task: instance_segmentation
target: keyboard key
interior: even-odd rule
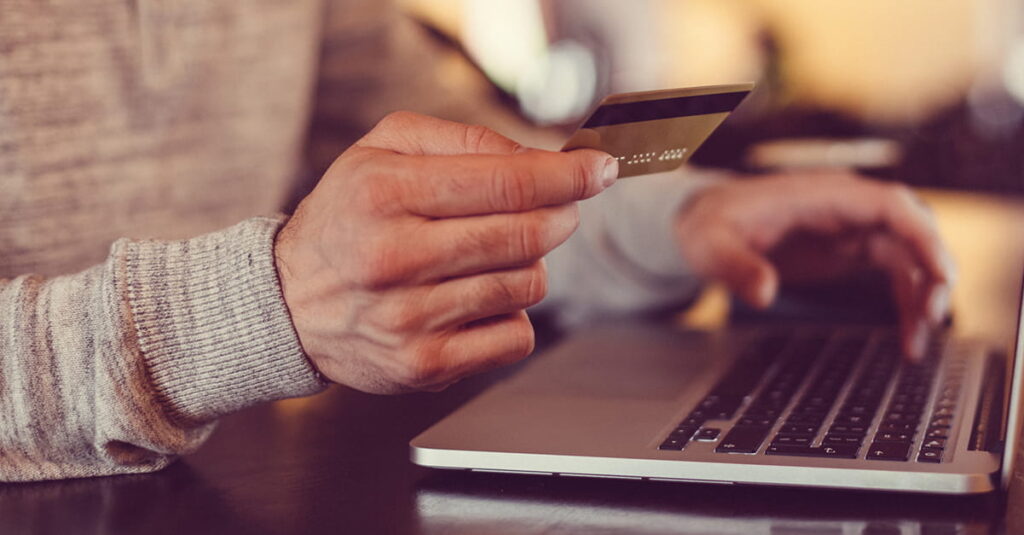
[[[920,414],[923,409],[923,405],[919,404],[905,403],[892,403],[889,407],[889,411],[895,412],[904,413],[902,412]]]
[[[755,403],[750,405],[744,414],[744,416],[753,418],[760,417],[775,419],[781,414],[781,409],[773,408],[763,405],[759,405]]]
[[[876,442],[905,442],[907,443],[912,442],[913,434],[889,432],[880,432],[875,435],[874,440]]]
[[[720,397],[719,395],[709,394],[697,405],[701,409],[706,410],[715,406],[719,403]]]
[[[855,404],[853,405],[847,405],[842,408],[841,413],[845,414],[860,415],[873,414],[877,408],[872,406],[864,404]]]
[[[688,441],[687,439],[675,438],[670,437],[663,442],[659,447],[660,450],[682,450]]]
[[[790,426],[808,426],[819,427],[821,423],[824,419],[824,415],[804,415],[798,414],[796,415],[792,415],[786,420],[786,424]]]
[[[948,428],[934,427],[929,427],[926,432],[925,437],[928,439],[932,439],[939,438],[944,439],[948,438]]]
[[[920,414],[912,414],[891,412],[884,415],[883,421],[887,423],[897,423],[912,424],[916,425],[920,420]]]
[[[933,438],[931,439],[927,439],[922,443],[922,448],[944,449],[947,439],[939,438]]]
[[[907,461],[910,447],[910,443],[892,442],[873,442],[869,447],[867,451],[866,459],[873,460]]]
[[[793,435],[813,435],[817,434],[818,426],[802,425],[783,425],[778,434]]]
[[[839,424],[860,425],[866,425],[872,421],[870,417],[863,415],[844,415],[840,414],[835,418],[835,422]]]
[[[792,436],[778,435],[773,439],[772,443],[775,444],[810,445],[812,437],[808,436]]]
[[[914,396],[923,396],[927,394],[928,388],[925,386],[913,386],[906,388],[901,388],[896,391],[900,394],[904,394]]]
[[[809,406],[795,406],[790,413],[790,418],[798,417],[801,418],[810,418],[823,419],[828,413],[828,409],[824,408]]]
[[[922,448],[918,455],[917,460],[919,462],[926,462],[937,463],[941,462],[942,454],[943,450],[939,449],[931,448]]]
[[[826,445],[818,447],[780,444],[772,444],[767,448],[765,453],[769,455],[803,456],[812,457],[843,458],[847,458],[852,459],[856,458],[858,447],[853,445]]]
[[[930,427],[945,428],[949,428],[951,425],[951,418],[945,417],[938,418],[934,418],[930,421],[929,426]]]
[[[817,407],[830,406],[833,402],[835,400],[828,396],[820,395],[817,395],[806,398],[803,402],[804,405],[808,407]]]
[[[904,403],[918,405],[922,405],[926,403],[927,399],[925,395],[917,395],[897,394],[893,396],[892,402],[897,403]]]
[[[761,417],[743,417],[738,420],[736,425],[741,426],[769,427],[775,423],[775,418]]]
[[[720,429],[716,428],[705,428],[700,430],[694,438],[695,440],[700,441],[713,441],[717,439],[721,431]]]
[[[884,422],[879,425],[879,431],[894,432],[911,432],[915,431],[917,427],[917,423],[898,423]]]
[[[751,427],[735,427],[729,431],[716,448],[715,451],[721,453],[755,453],[767,436],[770,428],[764,427]]]
[[[859,446],[862,440],[861,437],[853,436],[831,435],[831,434],[824,437],[822,443],[831,445],[838,444],[854,444]]]
[[[696,432],[696,428],[690,427],[680,426],[671,432],[670,437],[674,438],[685,439],[689,439]]]
[[[861,436],[865,435],[867,431],[867,427],[863,425],[834,424],[830,427],[829,434],[835,434],[857,436]]]

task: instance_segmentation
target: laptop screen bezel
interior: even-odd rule
[[[1001,483],[1004,492],[1008,487],[1013,471],[1013,463],[1018,444],[1021,425],[1022,378],[1024,378],[1024,278],[1020,285],[1020,291],[1018,313],[1018,326],[1014,349],[1013,364],[1010,380],[1011,390],[1008,403],[1006,434],[1002,458]]]

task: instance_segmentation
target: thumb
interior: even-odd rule
[[[778,292],[779,278],[777,270],[765,257],[734,236],[728,236],[717,242],[709,259],[710,275],[724,283],[732,292],[749,305],[759,309],[768,308],[774,301]]]

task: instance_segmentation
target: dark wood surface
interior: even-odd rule
[[[0,533],[193,534],[383,533],[410,534],[614,533],[919,534],[988,533],[1024,529],[1024,502],[995,493],[972,498],[760,487],[741,487],[431,471],[409,463],[407,441],[514,368],[467,380],[442,393],[391,397],[371,396],[336,387],[317,397],[259,406],[225,418],[211,440],[198,451],[157,474],[24,484],[0,484]],[[1005,239],[1019,236],[1024,205],[985,198],[939,196],[939,218],[998,212],[1007,232],[990,247],[999,258],[978,257],[978,237],[968,233],[952,247],[972,258],[959,258],[962,271],[974,274],[990,262],[1018,263],[1024,240],[1018,240],[1009,254]],[[987,307],[999,306],[1004,316],[1016,297],[1004,295],[1020,274],[1020,263],[1006,267],[995,282],[967,275],[966,284],[992,294]],[[1014,318],[1004,318],[992,326],[967,304],[976,301],[957,296],[966,331],[1006,337]]]
[[[994,494],[970,498],[603,480],[432,471],[414,466],[408,460],[406,441],[489,383],[490,377],[469,380],[439,395],[418,395],[390,398],[365,395],[338,388],[310,400],[258,407],[226,418],[217,433],[201,450],[157,474],[1,486],[0,491],[0,533],[163,533],[274,534],[297,533],[440,533],[465,534],[546,533],[879,533],[987,533],[1002,520],[1001,496]]]

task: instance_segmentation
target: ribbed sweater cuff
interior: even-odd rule
[[[259,402],[313,394],[326,387],[303,353],[285,304],[274,264],[273,242],[282,220],[256,217],[221,231],[184,241],[120,241],[114,251],[123,258],[129,305],[142,354],[157,392],[174,416],[193,422],[204,422]]]

